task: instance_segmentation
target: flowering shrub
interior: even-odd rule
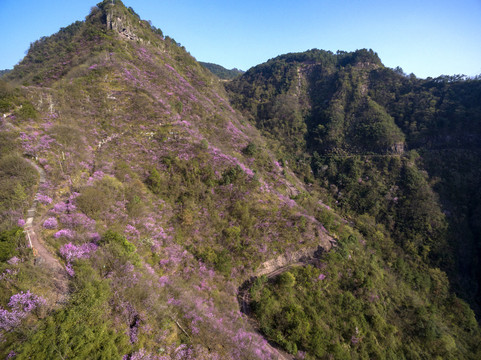
[[[92,233],[88,233],[87,235],[90,240],[91,241],[95,243],[98,243],[96,242],[100,241],[101,237],[100,237],[99,233],[95,232],[90,232]]]
[[[24,316],[23,315],[23,314],[16,311],[11,311],[11,312],[0,307],[0,329],[6,331],[10,331],[19,325]]]
[[[26,313],[29,313],[34,310],[38,307],[42,305],[46,305],[46,301],[41,297],[31,293],[29,290],[25,293],[21,292],[12,296],[8,304],[13,310]]]
[[[91,254],[97,250],[97,246],[93,243],[87,243],[79,246],[69,243],[60,248],[60,253],[63,258],[69,262],[78,259],[84,259],[89,258]]]
[[[82,213],[71,213],[67,214],[62,214],[60,217],[60,222],[67,227],[72,228],[84,228],[90,230],[94,230],[96,222],[92,219]]]
[[[13,257],[6,262],[10,265],[17,265],[20,261],[21,260],[17,257],[15,256]]]
[[[65,268],[68,274],[72,277],[76,274],[71,263],[73,261],[79,259],[85,259],[89,258],[91,254],[97,250],[97,245],[93,243],[88,243],[77,246],[70,242],[66,244],[60,248],[60,253],[63,258],[68,261]]]
[[[46,219],[43,224],[43,227],[47,229],[56,229],[58,227],[58,223],[56,218],[52,217]]]
[[[75,236],[76,235],[74,231],[69,229],[62,229],[55,233],[54,236],[56,238],[64,237],[69,239],[73,239]]]
[[[55,204],[51,211],[52,212],[59,215],[67,212],[71,212],[76,210],[76,206],[70,203],[60,202],[56,204]]]
[[[71,263],[70,262],[66,264],[65,269],[68,274],[69,274],[69,276],[73,277],[75,274],[75,272]]]
[[[9,301],[8,306],[13,310],[9,311],[0,307],[0,329],[6,331],[11,331],[20,324],[21,320],[31,313],[31,312],[40,307],[46,305],[45,299],[41,297],[31,293],[30,291],[25,292],[27,293],[21,292],[12,296]]]
[[[50,204],[51,204],[53,200],[49,197],[45,195],[39,194],[37,194],[36,199],[41,203],[45,205]]]

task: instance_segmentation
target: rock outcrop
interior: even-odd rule
[[[134,28],[127,16],[117,9],[114,5],[110,5],[106,12],[106,25],[108,30],[113,30],[117,32],[122,37],[130,40],[137,41],[143,41],[140,37],[136,35]]]

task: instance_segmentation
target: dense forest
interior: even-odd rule
[[[0,357],[12,359],[46,358],[111,358],[128,360],[209,359],[476,359],[481,357],[481,331],[475,316],[479,311],[480,203],[480,80],[454,76],[423,80],[386,67],[372,50],[333,53],[319,50],[283,55],[255,67],[229,81],[221,80],[234,72],[197,62],[182,46],[118,1],[105,0],[94,7],[86,18],[32,44],[25,58],[0,80],[0,260]]]

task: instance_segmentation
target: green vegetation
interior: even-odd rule
[[[15,256],[20,256],[20,251],[19,251],[24,243],[24,237],[23,230],[18,227],[14,227],[14,228],[0,232],[0,261],[4,262]]]
[[[329,242],[329,233],[339,245],[315,266],[291,269],[275,279],[258,278],[251,289],[252,307],[265,335],[292,354],[305,351],[307,358],[479,358],[480,329],[469,306],[454,295],[450,285],[477,282],[480,225],[479,82],[455,77],[422,80],[385,68],[372,50],[334,53],[318,50],[280,56],[225,83],[203,68],[182,46],[118,1],[104,0],[85,19],[33,44],[26,58],[0,82],[0,112],[5,114],[0,133],[0,294],[1,358],[14,351],[18,358],[167,358],[186,359],[271,358],[272,351],[240,315],[235,289],[266,262]],[[34,224],[35,232],[58,262],[54,268],[34,257],[18,227],[35,195],[38,203]],[[15,301],[29,291],[45,298],[47,306],[33,313],[15,313]],[[48,180],[37,186],[38,176],[21,154],[30,154],[44,170]],[[475,285],[454,288],[476,307]],[[64,265],[69,276],[59,276]],[[230,108],[233,103],[245,116]],[[230,103],[223,82],[231,95]]]
[[[10,72],[12,70],[10,69],[3,69],[5,70],[0,70],[0,77],[1,77]]]
[[[200,64],[211,72],[215,75],[221,79],[226,80],[231,80],[243,74],[244,72],[236,68],[229,70],[219,65],[211,63],[203,62],[199,62],[199,65]]]
[[[481,96],[481,82],[460,77],[444,77],[422,80],[384,67],[375,53],[367,50],[333,53],[320,50],[311,50],[304,53],[283,55],[251,69],[239,78],[226,85],[234,104],[249,117],[268,138],[279,159],[283,159],[306,182],[315,184],[325,200],[347,216],[355,218],[367,213],[386,227],[392,237],[410,255],[433,266],[439,266],[454,279],[478,283],[481,268],[462,254],[479,252],[479,227],[471,215],[480,205],[471,194],[479,194],[480,178],[479,145],[481,108],[476,98]],[[455,286],[479,313],[479,296],[455,282]]]
[[[10,345],[17,355],[16,359],[29,359],[33,357],[42,358],[68,358],[72,357],[79,358],[121,358],[130,348],[127,335],[123,333],[117,333],[112,327],[108,311],[108,302],[111,297],[110,289],[107,281],[100,279],[87,264],[76,266],[76,277],[72,285],[75,290],[68,305],[63,309],[56,312],[43,319],[39,326],[33,329],[26,327],[21,330],[20,334],[12,334],[7,341],[12,340],[19,336],[25,337],[21,344],[14,343]]]
[[[38,177],[35,171],[18,153],[19,149],[13,133],[8,132],[0,132],[0,229],[7,229],[16,224],[19,219],[23,219],[23,215],[29,206],[31,197]]]
[[[253,310],[262,330],[268,337],[291,353],[306,352],[306,359],[350,359],[355,358],[404,359],[431,358],[454,359],[476,359],[481,353],[479,344],[480,333],[473,313],[465,303],[449,294],[447,277],[438,269],[431,269],[417,265],[401,254],[392,241],[378,229],[374,235],[363,240],[359,235],[350,235],[339,243],[339,249],[324,256],[319,267],[310,266],[294,268],[272,280],[263,277],[257,278],[250,290]],[[376,246],[376,251],[357,240],[366,241]]]

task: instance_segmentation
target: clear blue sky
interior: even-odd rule
[[[419,77],[460,74],[472,75],[481,74],[481,0],[408,0],[404,1],[378,0],[250,0],[239,1],[223,0],[124,0],[124,5],[132,7],[143,19],[151,20],[154,25],[183,45],[197,60],[217,63],[229,68],[236,67],[245,70],[278,55],[315,48],[335,51],[340,50],[351,51],[361,48],[371,48],[377,52],[385,65],[391,67],[401,66],[406,73],[413,73]],[[23,57],[30,43],[41,37],[50,35],[77,20],[83,20],[97,0],[50,0],[46,1],[20,0],[0,0],[0,69],[11,68]]]

